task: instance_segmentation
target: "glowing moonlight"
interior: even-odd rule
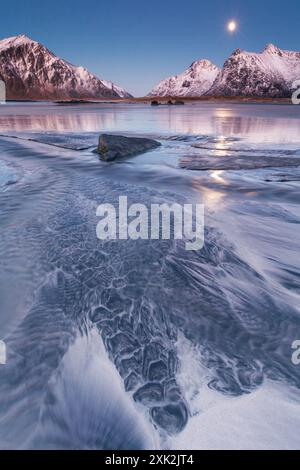
[[[227,24],[227,28],[229,32],[235,32],[237,28],[237,24],[236,21],[232,20]]]

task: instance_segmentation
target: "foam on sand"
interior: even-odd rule
[[[169,443],[171,448],[184,450],[201,449],[252,450],[277,449],[284,450],[300,448],[300,438],[299,434],[300,420],[299,408],[300,400],[299,391],[279,383],[267,381],[260,387],[251,393],[236,397],[229,397],[208,388],[209,373],[201,364],[201,357],[186,339],[180,338],[179,345],[181,353],[181,370],[179,374],[179,379],[188,396],[191,412],[194,416],[189,420],[186,428]]]

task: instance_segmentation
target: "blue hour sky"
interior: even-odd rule
[[[207,58],[221,66],[234,49],[239,48],[260,52],[266,44],[271,42],[284,49],[300,50],[300,9],[299,0],[211,0],[207,1],[195,0],[67,0],[52,0],[48,2],[39,0],[14,0],[1,2],[1,38],[21,34],[26,34],[36,40],[41,42],[58,55],[72,63],[85,66],[101,78],[109,79],[124,87],[135,96],[145,95],[160,79],[183,71],[194,59]],[[233,18],[239,23],[237,33],[229,34],[226,29],[226,22]]]

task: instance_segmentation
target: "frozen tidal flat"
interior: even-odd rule
[[[181,107],[154,109],[146,105],[101,105],[62,107],[43,103],[32,105],[10,105],[0,108],[0,217],[1,236],[0,241],[0,339],[7,341],[8,363],[0,368],[0,448],[186,448],[299,448],[299,422],[294,412],[299,405],[300,369],[291,362],[291,343],[300,338],[299,295],[299,185],[300,109],[295,106],[194,104]],[[120,195],[127,195],[129,203],[204,202],[206,210],[205,246],[200,252],[187,252],[183,241],[99,241],[96,237],[96,206],[102,202],[116,204]],[[101,131],[153,137],[163,143],[161,148],[116,164],[104,164],[92,152]]]

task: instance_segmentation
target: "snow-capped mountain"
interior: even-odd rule
[[[207,93],[208,95],[223,96],[247,96],[270,97],[290,97],[292,92],[292,82],[300,78],[300,53],[282,50],[269,43],[261,53],[255,53],[243,51],[239,49],[234,52],[226,61],[223,67],[211,89]]]
[[[75,66],[58,57],[41,44],[31,39],[24,35],[12,37],[0,41],[0,78],[6,83],[7,99],[28,99],[41,100],[46,99],[53,100],[86,99],[116,98],[123,97],[131,97],[131,95],[121,88],[108,81],[102,80],[92,74],[85,68]]]
[[[220,71],[221,70],[208,60],[200,60],[192,63],[188,69],[181,74],[173,76],[161,81],[151,91],[148,96],[178,96],[195,97],[203,95],[210,89]]]

